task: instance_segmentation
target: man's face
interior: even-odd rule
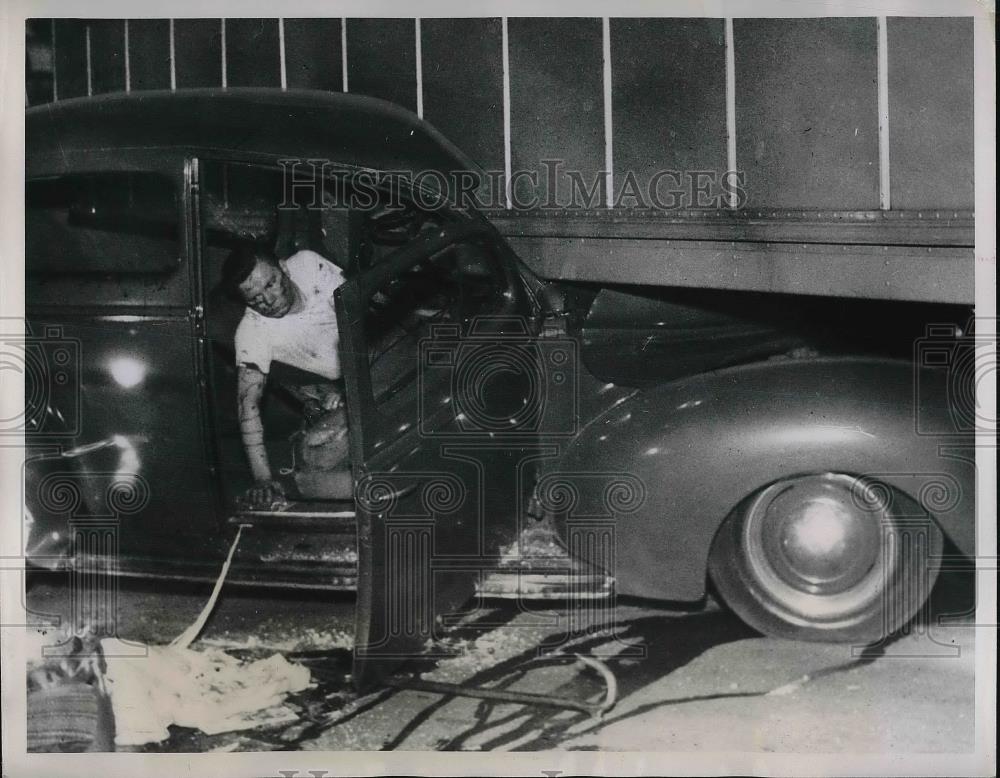
[[[249,307],[264,316],[272,318],[280,318],[288,313],[294,302],[294,290],[291,280],[276,262],[258,259],[252,272],[239,286],[244,299]]]

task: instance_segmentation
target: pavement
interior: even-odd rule
[[[226,589],[198,642],[239,652],[280,652],[321,658],[311,666],[320,680],[317,693],[299,701],[304,723],[281,732],[249,731],[207,737],[181,731],[153,750],[180,751],[300,750],[601,751],[704,751],[868,753],[951,753],[972,751],[975,719],[974,629],[967,615],[938,626],[938,615],[966,611],[971,598],[971,575],[952,574],[935,592],[927,620],[888,644],[869,647],[785,641],[759,636],[711,599],[693,609],[622,600],[611,612],[542,603],[526,607],[507,601],[488,601],[428,648],[446,656],[419,661],[410,668],[413,677],[595,702],[605,699],[608,684],[602,675],[572,659],[580,652],[599,658],[614,675],[617,704],[600,718],[578,710],[388,689],[359,700],[347,684],[354,604],[351,595]],[[152,644],[168,642],[194,620],[208,596],[209,587],[122,581],[118,593],[118,633],[120,638]],[[69,613],[69,590],[59,574],[48,574],[28,591],[28,606],[39,617]]]

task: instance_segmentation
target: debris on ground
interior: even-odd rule
[[[76,752],[112,750],[114,726],[110,703],[104,690],[98,656],[94,650],[98,642],[88,630],[74,635],[66,630],[29,629],[25,631],[27,654],[27,699],[26,722],[27,747],[29,752]]]
[[[114,724],[110,703],[104,686],[97,638],[91,626],[83,625],[75,632],[65,624],[60,629],[38,625],[25,631],[27,682],[26,728],[27,750],[31,752],[88,752],[113,750],[112,743]]]
[[[242,531],[240,526],[209,598],[195,620],[166,646],[130,642],[127,647],[111,636],[113,624],[89,625],[82,637],[64,634],[66,630],[38,630],[28,665],[29,692],[35,714],[28,724],[36,750],[141,750],[202,751],[208,749],[273,750],[305,736],[348,700],[326,698],[349,687],[350,652],[354,636],[343,630],[310,629],[289,631],[286,625],[265,623],[255,636],[221,634],[206,641],[198,640],[217,603]],[[59,645],[58,656],[44,657],[43,647],[51,654],[52,645]],[[98,713],[109,723],[98,732]]]
[[[194,622],[166,646],[145,646],[145,656],[116,656],[112,640],[102,641],[105,663],[103,682],[109,692],[116,723],[115,744],[119,746],[135,746],[164,741],[170,737],[170,726],[189,727],[208,735],[255,728],[289,725],[299,721],[296,711],[282,704],[287,695],[304,690],[312,685],[311,671],[303,665],[291,663],[278,652],[264,658],[249,660],[237,658],[218,648],[211,647],[195,650],[190,647],[197,639],[216,605],[244,528],[240,525],[209,599]]]
[[[176,646],[147,646],[147,656],[106,656],[105,682],[109,691],[116,722],[115,744],[121,746],[134,746],[168,739],[170,725],[194,728],[209,734],[294,722],[299,718],[295,712],[281,703],[287,694],[301,691],[310,686],[311,676],[308,668],[288,662],[280,653],[252,662],[242,661],[218,649],[195,650]]]
[[[524,529],[516,540],[500,550],[500,568],[554,568],[565,569],[570,561],[569,553],[555,530],[548,522],[540,521]]]
[[[499,550],[498,568],[477,584],[477,594],[482,597],[509,599],[527,598],[536,599],[602,599],[610,596],[614,578],[587,561],[572,557],[550,521],[541,520],[525,528],[513,542]]]
[[[305,629],[297,633],[290,631],[286,625],[275,626],[274,633],[280,632],[288,637],[281,638],[271,634],[266,623],[259,625],[258,630],[262,635],[251,635],[241,640],[234,639],[228,630],[221,633],[221,637],[200,639],[199,644],[227,650],[242,650],[280,652],[284,653],[305,651],[341,649],[346,650],[353,650],[354,640],[353,633],[343,630],[334,629],[330,630]]]
[[[300,541],[278,539],[268,546],[268,550],[260,555],[262,563],[271,563],[301,561],[313,563],[329,563],[343,565],[358,565],[358,556],[356,548],[351,546],[338,546],[330,548],[320,545],[303,547]]]
[[[811,680],[810,675],[806,674],[796,680],[773,689],[765,695],[769,697],[784,696],[795,693],[805,684]]]
[[[62,684],[28,691],[26,722],[27,750],[31,752],[88,752],[113,750],[111,743],[114,724],[107,698],[96,686],[74,681],[67,681]]]
[[[515,657],[526,654],[530,655],[538,648],[538,635],[535,630],[518,627],[507,626],[494,629],[473,640],[446,638],[428,644],[425,648],[429,654],[453,654],[440,660],[433,669],[420,675],[421,680],[457,683]]]

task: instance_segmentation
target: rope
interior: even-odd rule
[[[241,524],[232,543],[221,571],[215,583],[211,596],[195,621],[169,644],[171,647],[186,648],[196,639],[204,627],[215,606],[231,565],[232,560],[244,528],[251,525]]]

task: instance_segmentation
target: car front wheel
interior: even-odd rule
[[[943,538],[935,523],[911,498],[885,485],[844,474],[826,473],[803,475],[779,481],[761,490],[733,512],[722,526],[714,542],[710,562],[710,574],[721,597],[745,621],[763,634],[783,638],[822,641],[870,643],[889,636],[910,621],[927,599],[939,571]]]

